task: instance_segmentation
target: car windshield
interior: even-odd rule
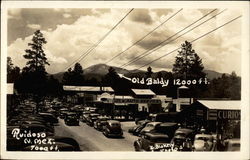
[[[152,142],[159,143],[168,143],[169,141],[169,139],[167,138],[155,138],[157,139],[153,139]]]
[[[184,137],[187,135],[185,133],[179,132],[180,133],[175,133],[175,136],[179,136]]]
[[[155,126],[152,124],[147,124],[146,127],[154,128],[153,127]]]
[[[118,123],[112,123],[111,126],[114,127],[119,127],[121,125]]]
[[[212,137],[198,137],[197,140],[212,141]]]

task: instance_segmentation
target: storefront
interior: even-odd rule
[[[183,118],[182,122],[186,125],[193,125],[197,127],[197,128],[204,127],[209,131],[215,133],[216,133],[221,136],[221,139],[232,138],[240,138],[240,122],[241,116],[240,105],[240,101],[222,100],[198,100],[183,110],[182,110],[181,114]]]

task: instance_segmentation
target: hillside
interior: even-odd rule
[[[118,73],[123,74],[128,77],[143,77],[145,72],[146,71],[134,70],[129,70],[113,66],[109,66],[105,64],[95,64],[97,65],[93,65],[85,69],[84,68],[84,73],[85,77],[87,80],[92,78],[96,78],[97,80],[101,80],[102,77],[108,73],[108,71],[109,67],[113,67],[116,71]],[[215,71],[209,70],[204,70],[204,71],[207,75],[207,77],[211,80],[215,78],[221,77],[220,76],[224,73],[220,73]],[[64,72],[60,72],[58,73],[52,75],[61,82],[62,82]],[[163,75],[167,74],[169,72],[164,71],[160,71],[162,74]],[[152,76],[154,77],[156,76],[158,72],[154,72]]]

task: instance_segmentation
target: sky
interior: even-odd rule
[[[96,43],[129,12],[130,8],[121,8],[117,9],[113,8],[69,8],[13,8],[8,10],[8,30],[7,34],[8,42],[7,55],[11,57],[14,64],[21,68],[25,66],[27,61],[23,56],[32,38],[32,34],[37,30],[41,30],[47,42],[43,48],[50,64],[46,69],[48,73],[56,73],[66,71],[70,64],[75,61]],[[135,8],[101,43],[80,62],[84,69],[92,65],[101,63],[119,67],[139,55],[156,46],[215,8],[204,9],[184,8],[169,20],[142,41],[138,43],[112,61],[107,63],[111,58],[125,50],[156,27],[176,13],[180,9],[162,8]],[[193,43],[193,48],[202,60],[205,69],[212,70],[223,73],[230,73],[234,70],[237,75],[241,75],[241,19],[237,20]],[[219,26],[240,15],[242,11],[234,9],[228,9],[202,25],[180,37],[167,43],[163,43],[160,48],[149,55],[132,64],[126,66],[126,69],[136,69],[163,55],[167,54],[173,50],[180,47],[185,40],[191,41],[200,36]],[[150,64],[154,71],[166,70],[171,72],[178,51],[176,51],[161,59]],[[186,31],[208,19],[214,15],[219,13],[222,9],[217,10],[177,35],[174,39]],[[141,69],[145,70],[147,66]]]

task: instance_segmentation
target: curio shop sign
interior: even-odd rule
[[[218,110],[217,113],[217,117],[218,119],[233,120],[240,120],[241,114],[240,115],[240,110]]]

